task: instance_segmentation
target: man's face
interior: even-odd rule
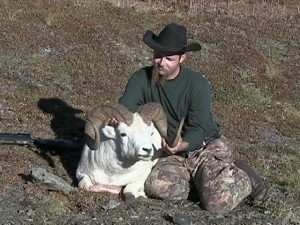
[[[184,61],[185,57],[185,54],[178,55],[172,55],[164,53],[154,51],[153,56],[154,63],[156,71],[159,76],[163,76],[166,80],[175,78],[179,73],[180,71],[180,64]]]

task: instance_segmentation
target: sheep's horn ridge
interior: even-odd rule
[[[95,150],[100,146],[100,138],[99,129],[105,121],[109,118],[116,118],[119,122],[124,122],[129,125],[133,122],[133,114],[125,107],[118,103],[110,102],[108,102],[98,106],[94,109],[92,111],[88,117],[86,121],[85,130],[84,132],[85,140],[90,149]]]

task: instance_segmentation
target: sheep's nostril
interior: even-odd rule
[[[151,152],[152,150],[152,148],[142,148],[143,150],[147,152]]]

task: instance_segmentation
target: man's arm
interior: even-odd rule
[[[163,144],[162,142],[163,150],[163,151],[169,155],[171,155],[175,154],[179,152],[186,151],[187,147],[188,149],[189,143],[185,141],[184,142],[181,138],[180,140],[177,145],[178,146],[173,147],[173,148],[168,145],[165,140],[164,138],[163,140]]]
[[[207,80],[203,78],[203,80],[194,86],[191,95],[190,103],[187,116],[185,123],[185,131],[183,135],[183,141],[189,143],[187,149],[188,151],[193,150],[200,148],[202,144],[204,139],[206,138],[208,129],[210,129],[210,123],[214,123],[211,117],[211,104],[212,100],[211,89]]]

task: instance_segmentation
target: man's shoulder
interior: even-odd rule
[[[143,67],[138,69],[132,74],[132,78],[135,78],[133,79],[143,81],[147,81],[152,78],[151,77],[153,66],[145,66],[147,67]]]
[[[196,82],[194,84],[200,83],[205,84],[209,83],[208,82],[208,80],[202,72],[196,71],[186,67],[183,67],[182,69],[184,76],[185,77],[192,82]]]
[[[135,75],[144,76],[152,73],[153,67],[154,66],[144,66],[146,67],[142,67],[136,70],[133,75]]]

